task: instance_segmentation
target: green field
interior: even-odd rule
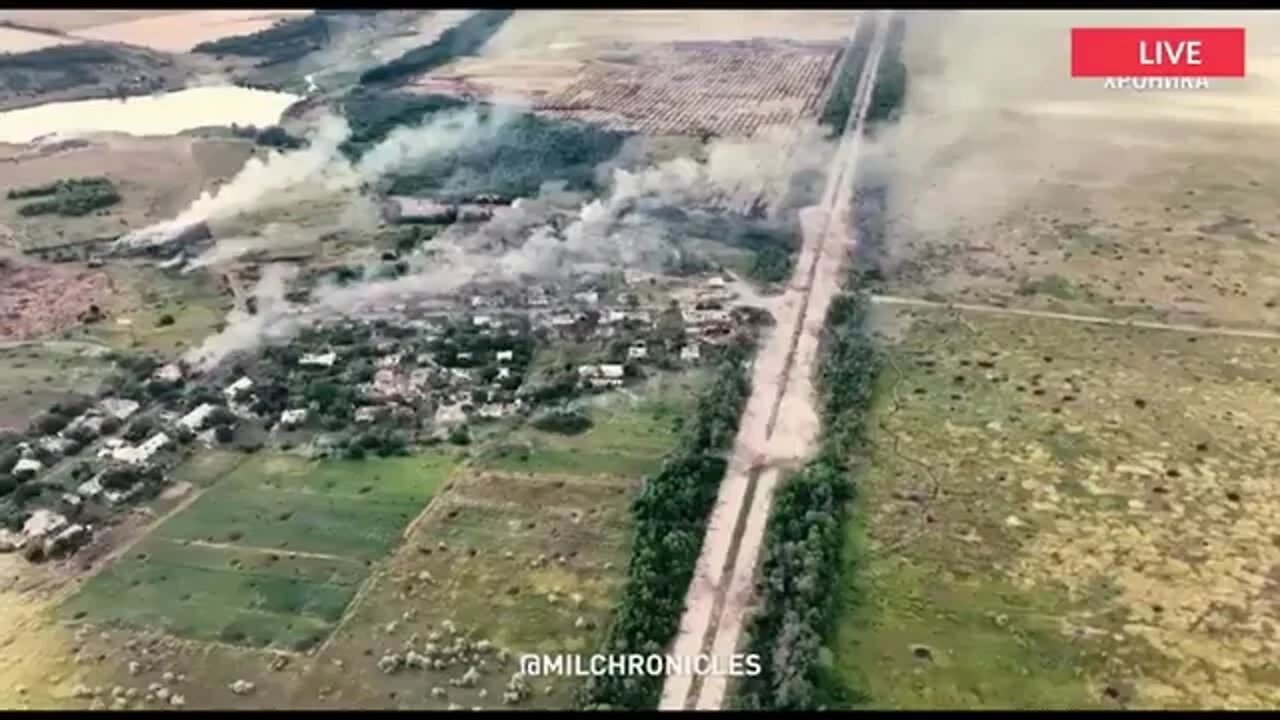
[[[1280,506],[1270,448],[1280,417],[1273,380],[1280,365],[1280,342],[964,313],[885,310],[877,328],[891,335],[872,413],[872,450],[860,482],[846,550],[841,616],[830,650],[841,689],[877,708],[1066,708],[1275,707],[1274,658],[1280,644],[1265,628],[1280,624],[1280,608],[1269,600],[1280,559],[1274,525]]]
[[[21,428],[26,426],[30,419],[69,393],[92,393],[110,371],[112,364],[101,355],[101,349],[79,344],[51,342],[24,344],[0,347],[0,428]]]
[[[171,518],[117,563],[92,579],[62,610],[73,618],[143,627],[159,627],[183,637],[258,645],[305,647],[318,641],[339,618],[373,563],[391,551],[407,523],[418,514],[454,467],[453,459],[438,455],[318,463],[286,455],[263,454],[244,461],[183,511]],[[206,467],[185,471],[196,480]]]
[[[686,377],[661,378],[651,392],[638,399],[616,394],[597,398],[586,406],[594,424],[587,432],[569,436],[540,431],[526,426],[502,438],[479,455],[479,465],[485,469],[516,473],[637,476],[657,471],[677,435],[680,423],[692,407],[701,374]]]
[[[81,331],[93,339],[107,344],[116,349],[154,351],[169,354],[197,345],[202,339],[216,332],[223,322],[232,303],[209,274],[200,272],[179,276],[150,266],[115,263],[106,267],[118,292],[104,309],[108,314],[108,318]],[[172,316],[173,324],[162,324],[161,318]]]

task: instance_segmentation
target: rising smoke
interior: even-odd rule
[[[730,140],[712,142],[703,160],[682,157],[637,169],[628,169],[629,163],[606,163],[610,178],[607,194],[584,203],[581,194],[566,191],[561,183],[546,183],[537,195],[497,209],[492,219],[476,227],[449,233],[432,242],[430,252],[410,258],[409,271],[403,276],[347,286],[323,285],[313,290],[313,301],[305,316],[324,317],[356,313],[389,303],[450,294],[474,282],[521,282],[563,279],[573,274],[628,269],[658,270],[681,251],[681,226],[662,211],[674,208],[687,212],[713,206],[727,194],[745,191],[777,194],[793,174],[822,169],[833,151],[820,128],[813,126],[765,132],[752,141]],[[446,124],[434,123],[427,129],[398,132],[360,159],[355,168],[359,177],[381,176],[412,163],[405,158],[424,158],[464,142],[482,142],[501,129],[502,117],[484,121],[471,115]],[[257,314],[242,323],[230,318],[227,328],[190,353],[188,361],[210,367],[231,352],[250,349],[258,342],[286,337],[300,327],[301,317],[286,304],[260,305]]]
[[[308,136],[309,144],[304,148],[282,152],[273,151],[264,159],[252,158],[233,179],[212,193],[206,192],[176,217],[132,232],[117,240],[114,249],[120,250],[166,244],[187,229],[200,224],[231,219],[255,211],[294,204],[306,198],[328,197],[357,190],[390,174],[465,145],[490,141],[516,113],[499,107],[489,111],[464,108],[433,115],[420,125],[399,127],[381,142],[370,149],[354,165],[341,151],[342,144],[352,135],[346,119],[327,114],[317,121]]]

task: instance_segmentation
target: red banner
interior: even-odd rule
[[[1154,77],[1243,77],[1245,73],[1245,30],[1241,28],[1073,28],[1071,32],[1071,73],[1073,77],[1114,77],[1121,76]]]

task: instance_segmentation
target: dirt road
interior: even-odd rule
[[[832,160],[822,203],[801,213],[803,242],[795,272],[786,292],[774,307],[776,324],[765,339],[753,367],[752,386],[727,471],[712,512],[695,575],[686,598],[685,611],[671,654],[688,657],[707,652],[721,657],[723,665],[738,647],[752,597],[754,574],[775,489],[784,472],[813,451],[819,428],[812,378],[815,369],[820,333],[830,301],[840,286],[844,261],[852,245],[852,228],[849,222],[854,172],[872,85],[883,45],[887,16],[867,13],[858,22],[876,22],[877,27],[839,149]],[[668,676],[660,704],[660,709],[720,709],[727,693],[727,677]]]
[[[938,308],[980,313],[1008,315],[1122,327],[1180,332],[1197,334],[1242,337],[1273,340],[1280,340],[1280,331],[1246,328],[1220,327],[1204,325],[1110,318],[1098,316],[1014,308],[991,305],[934,301],[916,298],[884,295],[874,295],[872,299],[873,304]]]

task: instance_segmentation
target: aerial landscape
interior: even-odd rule
[[[11,709],[675,710],[1276,708],[1280,703],[1280,536],[1266,525],[1280,510],[1280,272],[1280,215],[1271,192],[1280,180],[1280,17],[1273,12],[734,10],[22,10],[0,10],[0,707]],[[1193,91],[1118,92],[1070,73],[1072,27],[1245,27],[1248,74]],[[530,657],[725,659],[732,671],[533,672]]]

